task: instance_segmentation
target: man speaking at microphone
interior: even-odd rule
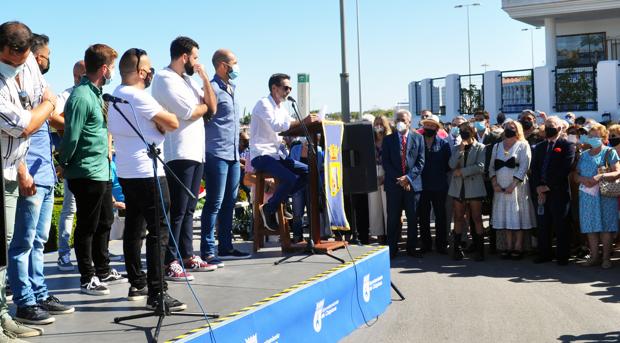
[[[279,205],[290,195],[305,187],[307,181],[308,167],[304,164],[289,158],[280,148],[282,140],[278,133],[296,128],[302,124],[298,121],[293,121],[284,105],[292,89],[289,75],[279,73],[271,76],[268,83],[270,95],[259,100],[253,109],[250,127],[250,150],[252,167],[257,171],[268,173],[276,179],[278,184],[274,193],[267,203],[259,207],[266,231],[277,232],[278,224],[275,215]],[[305,124],[317,122],[318,118],[314,115],[308,115],[304,120]]]
[[[125,229],[123,237],[123,250],[125,258],[125,264],[130,284],[127,300],[134,301],[142,299],[148,295],[147,306],[152,309],[157,308],[158,294],[166,291],[166,284],[160,285],[160,277],[163,270],[164,255],[168,244],[168,234],[165,214],[169,209],[170,197],[163,165],[158,160],[156,180],[151,158],[143,141],[127,122],[125,118],[141,133],[148,144],[153,144],[160,152],[163,147],[164,133],[176,130],[180,126],[176,115],[166,111],[145,89],[149,87],[154,75],[154,71],[147,53],[141,49],[133,48],[126,51],[120,59],[119,66],[122,82],[114,91],[112,100],[118,103],[109,107],[109,130],[113,137],[116,150],[116,163],[119,180],[124,192],[126,208]],[[143,232],[143,224],[146,220],[146,253],[147,271],[146,275],[141,269],[141,252]],[[164,299],[166,307],[173,311],[186,309],[186,305],[165,294]],[[158,180],[161,187],[161,197],[156,186]],[[118,104],[119,100],[128,102],[128,104]],[[125,116],[124,118],[115,107],[119,108]]]

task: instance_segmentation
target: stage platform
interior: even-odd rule
[[[220,313],[223,318],[210,320],[214,335],[210,335],[206,321],[202,318],[175,316],[165,318],[159,341],[196,342],[324,342],[336,341],[383,312],[390,302],[389,254],[387,248],[374,246],[350,246],[349,250],[356,261],[357,276],[351,262],[341,264],[328,256],[315,255],[298,262],[302,257],[295,257],[277,266],[273,263],[282,257],[278,246],[274,245],[258,252],[252,259],[225,262],[226,266],[213,272],[193,273],[196,279],[190,283],[206,311]],[[46,254],[45,271],[51,293],[66,303],[76,307],[76,312],[68,315],[56,315],[56,322],[42,327],[45,331],[43,336],[28,340],[32,342],[116,342],[145,342],[151,340],[156,317],[113,324],[113,318],[143,312],[146,300],[131,302],[126,300],[128,284],[112,285],[109,296],[90,296],[79,293],[79,280],[77,272],[58,272],[56,265],[56,254]],[[187,311],[199,312],[199,308],[186,284],[169,282],[169,293],[188,304]],[[112,253],[120,254],[122,250],[121,241],[112,241],[110,247]],[[351,260],[346,250],[340,249],[333,254],[347,261]],[[238,249],[250,251],[252,242],[236,243]],[[124,263],[112,262],[112,266],[124,274]]]

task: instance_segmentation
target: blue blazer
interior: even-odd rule
[[[385,181],[384,183],[386,191],[403,189],[395,182],[397,178],[403,176],[401,162],[401,145],[398,132],[394,132],[384,138],[382,146],[382,162],[385,173]],[[424,141],[423,136],[416,132],[410,130],[407,137],[406,162],[406,166],[405,171],[414,192],[422,192],[422,180],[421,175],[425,162]]]

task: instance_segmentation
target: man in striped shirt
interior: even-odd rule
[[[56,98],[53,93],[43,84],[33,88],[33,92],[38,93],[41,98],[40,103],[34,108],[23,81],[19,76],[28,58],[31,54],[30,49],[32,38],[32,32],[27,26],[19,22],[7,22],[0,25],[0,141],[3,169],[3,176],[5,204],[5,217],[7,246],[12,237],[15,219],[15,212],[18,196],[33,196],[36,192],[36,187],[26,165],[25,159],[29,146],[29,136],[38,130],[55,110]],[[0,339],[17,343],[21,340],[6,337],[3,332],[13,333],[18,337],[29,337],[41,335],[41,331],[16,324],[9,315],[5,292],[6,282],[5,270],[1,270],[0,275],[0,322],[4,331],[0,333]]]

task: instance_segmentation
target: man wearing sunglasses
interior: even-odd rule
[[[307,180],[308,166],[292,159],[284,154],[280,148],[282,140],[278,133],[297,127],[301,124],[297,121],[293,121],[284,105],[292,89],[289,75],[279,73],[271,76],[268,83],[270,95],[258,101],[252,112],[252,118],[250,126],[250,143],[251,165],[257,171],[263,171],[273,176],[278,182],[276,189],[269,201],[260,207],[261,213],[266,230],[275,233],[279,229],[275,214],[279,205],[291,194],[295,193],[305,187]],[[310,114],[303,120],[307,124],[319,121],[317,116]]]
[[[152,161],[147,154],[147,147],[114,106],[109,108],[109,130],[113,137],[116,150],[116,163],[119,180],[125,195],[126,214],[123,241],[124,259],[130,285],[128,296],[129,301],[136,301],[148,296],[147,307],[157,309],[158,294],[166,291],[166,283],[163,290],[159,282],[169,237],[164,213],[169,211],[170,198],[163,165],[158,161],[156,177],[154,173]],[[113,96],[126,100],[129,104],[116,104],[132,125],[141,132],[148,144],[154,144],[159,150],[163,150],[164,133],[176,130],[180,125],[176,115],[165,110],[145,89],[150,86],[154,73],[149,57],[143,49],[131,48],[124,53],[118,63],[122,82],[113,92]],[[141,252],[143,232],[143,225],[146,220],[146,251],[147,271],[146,275],[141,269]],[[165,294],[165,304],[171,311],[185,310],[186,305]],[[157,182],[161,187],[162,200],[156,189]]]

